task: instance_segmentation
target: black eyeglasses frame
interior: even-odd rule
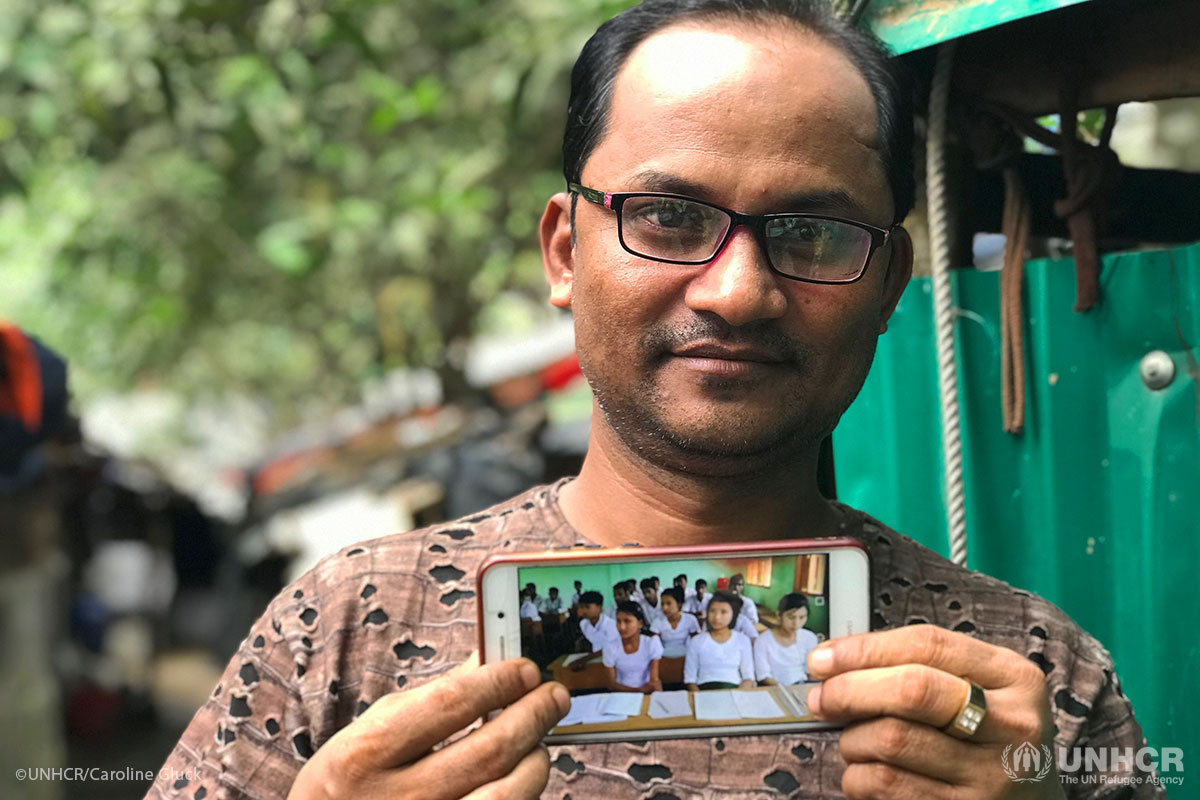
[[[619,243],[625,251],[637,257],[660,263],[697,266],[712,262],[722,251],[738,227],[745,226],[752,230],[766,258],[766,262],[772,273],[790,280],[823,285],[843,285],[857,282],[865,273],[875,253],[886,244],[897,224],[885,229],[855,220],[830,215],[790,212],[757,215],[745,214],[705,201],[684,195],[654,192],[630,192],[618,193],[604,192],[568,182],[568,191],[580,195],[588,202],[613,211],[617,219]],[[721,211],[731,218],[730,226],[710,257],[698,261],[675,260],[645,255],[629,247],[625,242],[621,209],[626,201],[638,197],[652,197],[681,200],[696,203]],[[872,240],[862,266],[853,278],[841,280],[825,280],[795,276],[777,269],[771,260],[766,235],[767,221],[779,218],[799,218],[830,221],[851,225],[869,233]]]

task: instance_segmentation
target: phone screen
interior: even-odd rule
[[[812,726],[805,699],[812,684],[807,675],[807,653],[831,635],[830,552],[794,552],[651,560],[564,561],[555,565],[517,566],[515,582],[521,629],[521,653],[542,667],[544,679],[560,681],[572,695],[571,711],[552,732],[551,740],[582,741],[661,735],[710,735],[715,727],[730,733]]]

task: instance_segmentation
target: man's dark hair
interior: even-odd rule
[[[710,601],[709,610],[714,603],[724,603],[730,606],[733,612],[729,625],[729,629],[734,629],[743,606],[743,602],[741,598],[731,592],[724,590],[715,590]]]
[[[688,578],[686,574],[682,573],[674,577],[673,582],[677,582],[681,580],[686,581]]]
[[[604,601],[603,595],[599,591],[589,590],[581,594],[579,601],[579,605],[598,605],[602,606]]]
[[[804,595],[800,593],[789,593],[782,596],[779,600],[777,610],[781,614],[794,609],[807,609],[809,606],[808,598]]]
[[[792,21],[841,51],[865,78],[875,100],[881,159],[892,192],[896,222],[902,221],[913,207],[915,191],[912,94],[906,70],[871,33],[835,17],[827,0],[646,0],[603,23],[582,49],[571,73],[571,91],[562,148],[564,176],[568,182],[580,183],[583,166],[606,133],[617,74],[635,48],[659,30],[683,21],[706,21],[732,18],[758,22],[775,17]],[[571,211],[573,223],[576,198],[573,194]]]
[[[621,581],[613,585],[612,589],[614,593],[619,590],[623,592],[628,593],[628,585],[627,581]]]
[[[654,578],[643,578],[640,583],[640,587],[643,591],[647,589],[656,589],[655,580]]]
[[[698,590],[702,586],[706,588],[708,584],[706,580],[702,578],[696,580],[695,586]]]
[[[557,587],[551,586],[548,591],[551,593],[557,594],[559,590],[558,589]]]

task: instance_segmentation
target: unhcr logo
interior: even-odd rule
[[[1054,767],[1054,757],[1050,748],[1044,744],[1039,749],[1029,742],[1025,742],[1018,746],[1008,745],[1002,753],[1002,765],[1008,777],[1015,782],[1035,782],[1043,780]]]

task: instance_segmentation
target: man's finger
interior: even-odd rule
[[[956,785],[966,785],[976,782],[981,768],[979,748],[949,736],[934,728],[894,717],[883,717],[849,724],[839,739],[839,753],[848,764],[880,762]]]
[[[809,707],[820,719],[841,721],[886,716],[898,717],[940,729],[950,723],[961,709],[967,687],[965,679],[918,663],[901,666],[863,669],[830,677],[809,692]]]
[[[513,703],[537,687],[541,679],[537,666],[525,658],[488,664],[473,670],[458,672],[412,690],[390,694],[379,699],[345,731],[354,728],[354,760],[384,768],[403,765],[419,757],[436,745],[490,711]]]
[[[538,747],[526,755],[509,774],[500,779],[480,787],[466,796],[463,800],[537,800],[548,782],[550,763],[549,756],[545,748]]]
[[[402,773],[404,782],[415,785],[437,785],[436,797],[459,798],[480,786],[504,778],[535,748],[569,709],[569,695],[561,684],[549,683],[524,696],[474,733],[428,756]]]
[[[995,646],[966,635],[931,625],[912,625],[896,629],[836,638],[824,643],[810,653],[808,659],[810,677],[818,680],[854,670],[919,663],[962,677],[967,677],[985,689],[1014,685],[1014,680],[1041,671],[1026,669],[1033,665],[1011,650]]]

